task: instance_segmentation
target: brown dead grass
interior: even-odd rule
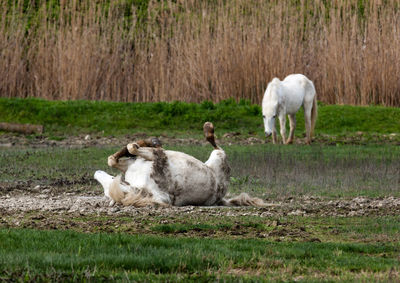
[[[139,24],[136,16],[126,23],[118,1],[112,2],[109,11],[101,11],[95,1],[61,1],[61,8],[56,18],[44,6],[40,17],[28,25],[28,18],[19,5],[11,9],[2,4],[0,12],[0,97],[39,97],[49,99],[82,99],[144,102],[178,100],[196,102],[207,100],[218,101],[229,98],[239,99],[244,98],[259,104],[268,82],[274,77],[282,78],[291,73],[304,73],[315,82],[319,100],[327,103],[367,105],[376,104],[400,107],[400,9],[396,0],[382,1],[314,1],[302,0],[290,5],[288,1],[163,1],[162,5],[156,1],[149,1],[147,25]]]

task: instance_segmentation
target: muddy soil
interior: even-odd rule
[[[49,137],[43,136],[28,136],[11,133],[2,133],[0,136],[0,148],[5,147],[24,147],[28,146],[33,148],[48,147],[80,148],[87,147],[120,146],[141,139],[150,137],[144,133],[138,133],[116,137],[106,137],[99,135],[84,135],[63,137],[62,140],[55,140]],[[381,144],[391,144],[400,145],[400,135],[395,133],[387,135],[365,135],[362,131],[353,135],[341,136],[319,135],[314,138],[314,142],[321,143],[328,145],[345,144],[358,144],[360,145],[372,143]],[[241,134],[236,131],[231,133],[226,133],[217,138],[217,143],[223,145],[231,145],[233,144],[248,145],[271,143],[271,139],[266,140],[255,135],[251,136]],[[158,137],[164,145],[204,145],[208,143],[204,139],[188,138],[177,138],[164,135]],[[294,141],[295,144],[305,144],[305,138],[296,138]]]
[[[29,183],[4,183],[0,182],[0,227],[19,227],[41,229],[71,229],[81,231],[96,232],[100,231],[111,232],[120,232],[138,234],[165,234],[172,233],[185,236],[208,237],[271,237],[278,240],[284,237],[294,240],[320,241],[302,227],[284,227],[277,219],[287,216],[313,217],[318,216],[348,217],[359,216],[400,216],[400,198],[391,197],[381,198],[369,198],[361,197],[350,199],[329,200],[317,197],[290,198],[280,199],[265,199],[266,206],[261,208],[249,207],[147,207],[143,208],[125,207],[117,205],[111,206],[100,190],[100,185],[94,192],[92,183],[75,183],[72,190],[70,184],[62,182],[51,184],[47,186],[35,186]],[[116,146],[147,137],[141,133],[117,138],[112,137],[86,136],[69,137],[60,141],[52,140],[46,137],[27,137],[22,135],[8,134],[0,134],[0,147],[42,147],[57,146],[69,148]],[[254,137],[243,138],[236,134],[221,136],[220,144],[259,144],[265,141]],[[203,228],[195,226],[191,229],[163,229],[164,225],[190,223],[200,224],[209,222],[219,224],[218,228]],[[164,144],[174,145],[187,144],[206,144],[206,141],[194,139],[181,139],[161,137]],[[245,219],[253,217],[258,220],[257,224],[249,223]],[[154,228],[161,224],[160,229]],[[302,139],[296,141],[301,144]],[[264,228],[259,227],[260,222]]]
[[[28,136],[9,133],[3,133],[0,137],[0,147],[26,147],[28,146],[33,148],[52,147],[77,148],[89,147],[120,146],[142,139],[145,139],[151,136],[144,133],[139,133],[115,137],[110,136],[106,137],[99,135],[89,135],[71,136],[65,137],[60,140],[55,140],[49,137],[41,136]],[[207,144],[208,142],[203,139],[187,138],[179,138],[164,136],[157,137],[162,141],[163,145],[198,145]],[[260,144],[266,142],[255,137],[245,138],[239,138],[228,135],[218,141],[223,142],[226,144],[232,143],[253,144]]]
[[[343,217],[364,216],[400,216],[400,198],[390,197],[376,199],[372,198],[359,197],[351,199],[331,200],[325,200],[317,197],[289,198],[277,200],[265,200],[267,206],[258,208],[254,207],[197,207],[193,206],[179,207],[146,207],[142,208],[126,207],[118,205],[110,206],[109,201],[100,191],[77,190],[72,192],[66,192],[67,188],[57,187],[37,187],[28,189],[8,188],[8,191],[0,196],[0,227],[16,227],[40,229],[69,229],[86,232],[120,232],[136,234],[172,234],[180,236],[213,237],[251,237],[293,240],[310,241],[321,241],[312,234],[306,231],[304,227],[288,226],[280,224],[278,218],[288,216],[300,216],[304,217],[325,216]],[[194,226],[192,229],[163,229],[164,225],[185,224],[192,224],[213,223],[218,226],[205,229]],[[257,223],[249,223],[249,219],[257,219]]]
[[[84,189],[73,191],[56,187],[44,187],[37,186],[23,190],[19,188],[8,188],[7,193],[0,194],[0,211],[7,213],[28,213],[33,211],[54,212],[65,215],[79,213],[79,215],[101,214],[124,215],[134,216],[140,214],[146,214],[150,213],[161,217],[167,215],[185,213],[204,213],[212,215],[237,216],[249,215],[262,217],[301,216],[336,216],[340,217],[359,216],[367,216],[400,215],[400,198],[393,197],[377,198],[358,197],[350,199],[344,199],[328,200],[318,197],[287,198],[283,199],[265,200],[265,207],[197,207],[193,206],[177,207],[147,207],[143,208],[127,207],[116,205],[111,206],[109,200],[99,191],[89,191]]]

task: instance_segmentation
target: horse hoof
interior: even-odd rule
[[[111,156],[108,157],[108,166],[113,167],[117,164],[117,161],[115,157],[111,155]]]
[[[137,151],[137,149],[140,147],[135,143],[131,143],[127,145],[128,152],[133,155],[136,155]]]
[[[214,127],[212,123],[210,122],[205,122],[203,126],[203,130],[206,137],[210,135],[213,135],[214,133]]]
[[[153,147],[157,148],[161,148],[162,147],[162,143],[161,142],[158,138],[154,137],[155,138],[151,138],[151,142]]]

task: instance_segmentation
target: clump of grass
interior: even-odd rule
[[[186,224],[174,223],[172,224],[166,224],[153,226],[152,229],[154,231],[166,233],[185,233],[191,231],[199,231],[220,230],[224,230],[229,229],[233,226],[230,224]]]

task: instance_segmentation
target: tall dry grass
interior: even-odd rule
[[[166,101],[177,100],[195,102],[206,100],[218,101],[229,98],[250,100],[259,104],[268,82],[274,77],[282,78],[291,73],[303,73],[315,82],[319,100],[328,103],[365,105],[376,104],[400,107],[400,6],[396,0],[344,1],[301,0],[295,1],[250,1],[242,0],[224,1],[220,0],[210,1],[149,1],[146,16],[141,17],[136,7],[132,7],[133,17],[126,17],[126,10],[121,1],[111,1],[110,6],[106,0],[93,1],[61,0],[59,9],[49,8],[44,1],[37,7],[23,10],[22,0],[13,6],[3,3],[1,7],[0,32],[0,97],[40,97],[48,99],[82,99],[128,101]],[[32,14],[34,9],[39,10],[33,20]]]

